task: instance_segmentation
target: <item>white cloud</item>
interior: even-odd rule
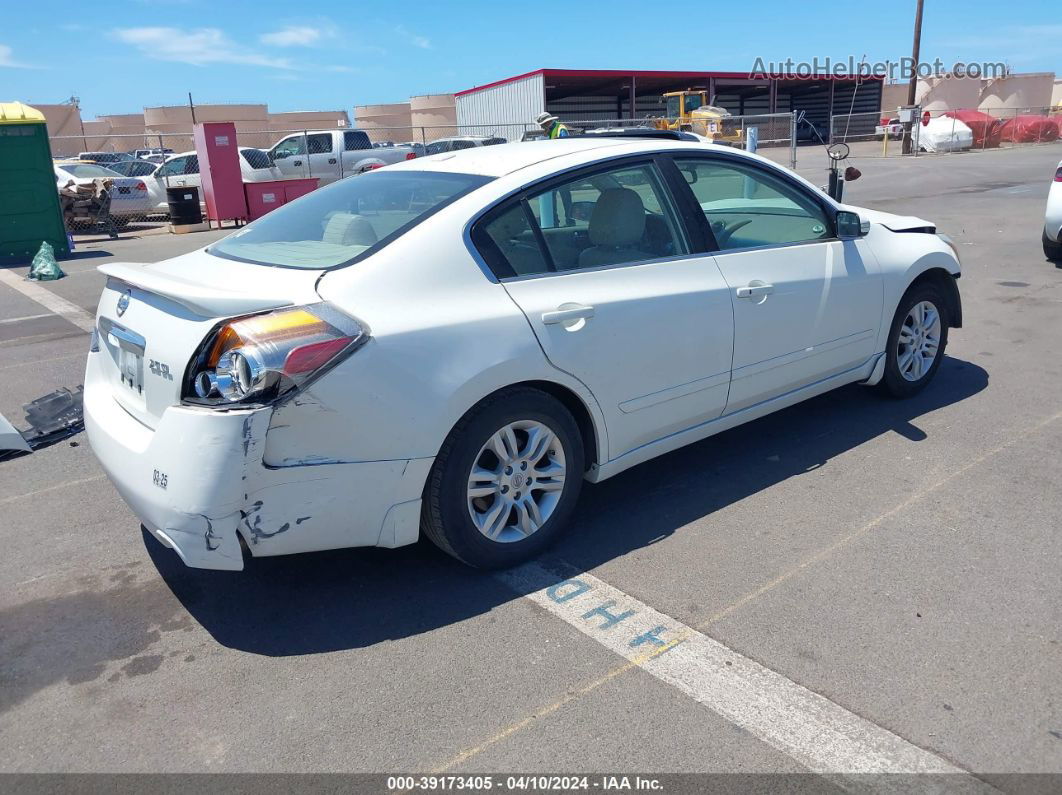
[[[0,67],[33,69],[32,65],[20,62],[14,59],[12,48],[6,45],[0,44]]]
[[[311,46],[326,36],[331,35],[329,31],[314,27],[289,25],[277,31],[261,35],[258,40],[263,44],[282,47],[301,46]]]
[[[141,27],[115,30],[112,36],[118,40],[136,47],[144,56],[159,60],[172,61],[201,66],[213,63],[234,63],[280,69],[293,69],[293,65],[288,58],[274,58],[238,45],[217,28],[204,28],[189,30],[171,27]]]
[[[431,49],[431,40],[426,37],[407,30],[403,25],[397,25],[394,31],[414,46],[424,49]]]

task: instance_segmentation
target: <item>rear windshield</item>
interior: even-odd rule
[[[250,167],[254,169],[266,169],[271,167],[271,163],[269,157],[265,152],[258,149],[253,149],[249,148],[241,150],[241,154]]]
[[[312,269],[323,269],[351,263],[380,249],[441,208],[489,181],[488,177],[464,174],[405,170],[388,172],[383,169],[340,180],[279,208],[211,246],[207,252],[219,256],[257,264]]]
[[[92,164],[71,164],[58,166],[60,169],[78,178],[111,178],[121,175],[116,172],[108,168]]]

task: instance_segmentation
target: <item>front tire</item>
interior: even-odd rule
[[[949,324],[945,300],[934,284],[922,283],[910,287],[900,301],[890,329],[886,350],[885,372],[881,384],[884,391],[897,398],[911,397],[919,392],[932,380],[940,366],[947,343]]]
[[[1062,262],[1062,242],[1055,242],[1049,239],[1045,230],[1042,234],[1042,241],[1044,253],[1047,260],[1055,262]]]
[[[539,554],[563,532],[578,499],[584,468],[584,453],[579,429],[570,412],[554,398],[534,388],[517,387],[494,394],[466,414],[449,434],[436,459],[424,491],[421,525],[426,535],[444,551],[471,566],[491,569],[513,566]]]

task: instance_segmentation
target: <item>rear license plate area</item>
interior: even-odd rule
[[[127,349],[119,344],[118,353],[119,376],[122,383],[137,394],[142,396],[143,390],[143,357],[135,351]]]

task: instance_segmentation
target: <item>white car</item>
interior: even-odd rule
[[[507,139],[494,136],[459,136],[437,139],[425,145],[425,155],[431,155],[479,147],[505,144]]]
[[[146,180],[152,197],[154,213],[168,213],[168,205],[166,191],[168,187],[201,187],[200,167],[198,157],[195,151],[176,154],[170,157],[154,172],[151,178]],[[243,182],[257,182],[274,180],[282,178],[282,174],[272,163],[268,155],[260,149],[245,147],[239,147],[239,159]],[[204,198],[201,193],[200,200],[203,204]]]
[[[1044,253],[1047,259],[1058,262],[1062,260],[1062,160],[1057,167],[1049,192],[1046,209],[1042,241]]]
[[[116,225],[123,226],[138,216],[143,216],[150,211],[151,201],[148,188],[143,179],[125,176],[95,163],[75,161],[55,161],[53,165],[58,190],[71,183],[78,185],[88,185],[99,179],[113,179],[113,189],[110,194],[110,214]]]
[[[951,329],[962,325],[957,252],[927,221],[836,204],[807,181],[766,159],[712,144],[596,137],[486,147],[422,158],[339,181],[290,203],[202,250],[155,264],[109,264],[85,378],[84,401],[87,436],[105,471],[148,530],[192,567],[241,570],[245,558],[359,546],[395,547],[416,541],[422,530],[444,550],[475,567],[508,566],[538,553],[565,529],[584,480],[601,481],[649,459],[845,384],[879,384],[896,397],[915,394],[937,374]]]

